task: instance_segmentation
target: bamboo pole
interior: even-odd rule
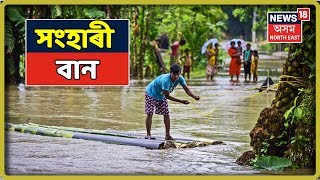
[[[31,123],[25,124],[14,124],[6,123],[5,129],[8,131],[15,131],[23,133],[27,133],[46,136],[56,137],[60,137],[89,140],[99,141],[107,143],[127,145],[137,146],[144,147],[150,149],[157,149],[180,148],[189,148],[206,146],[211,145],[224,144],[220,141],[207,142],[201,141],[196,141],[189,139],[182,139],[171,141],[167,141],[160,137],[151,140],[145,139],[143,135],[132,134],[114,131],[115,132],[110,132],[102,130],[97,130],[77,128],[57,126],[52,126],[36,124]]]

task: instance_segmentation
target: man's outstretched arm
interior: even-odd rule
[[[193,94],[190,89],[189,89],[187,85],[183,85],[185,86],[182,86],[185,91],[188,95],[196,100],[199,100],[201,98],[198,96]]]
[[[166,98],[172,101],[173,101],[185,104],[189,104],[190,102],[186,100],[181,100],[172,96],[170,96],[170,92],[165,90],[166,91],[163,91],[164,94]]]

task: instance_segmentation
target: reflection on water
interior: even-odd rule
[[[250,141],[249,133],[254,126],[262,109],[271,105],[275,93],[269,92],[258,93],[256,89],[266,77],[260,77],[260,83],[230,83],[228,77],[217,76],[212,82],[202,79],[191,80],[187,82],[193,92],[201,97],[200,101],[193,100],[184,93],[183,89],[179,87],[173,92],[173,96],[190,100],[192,104],[186,105],[169,102],[172,125],[172,137],[190,138],[202,140],[223,140],[227,145],[220,145],[187,149],[149,150],[145,148],[74,139],[46,137],[8,131],[6,141],[6,173],[11,174],[142,174],[205,174],[209,175],[224,174],[271,174],[275,172],[253,170],[251,167],[238,166],[235,161],[243,152],[251,149],[249,145]],[[134,133],[145,134],[144,91],[148,81],[132,81],[130,87],[34,87],[14,86],[10,85],[6,87],[6,121],[12,123],[33,123],[94,129],[109,129]],[[164,136],[163,117],[155,115],[153,120],[152,131],[153,135]],[[286,171],[280,174],[312,174],[311,170]],[[272,78],[274,82],[278,80],[277,76]]]

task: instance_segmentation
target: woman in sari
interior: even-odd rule
[[[229,70],[229,74],[231,78],[230,81],[233,81],[233,78],[235,74],[237,78],[237,80],[235,81],[239,82],[239,79],[241,64],[240,56],[238,50],[235,46],[235,42],[233,41],[232,40],[230,44],[231,46],[228,51],[229,56],[230,54],[231,60]]]
[[[207,71],[206,69],[207,81],[210,78],[212,80],[217,71],[216,68],[217,68],[217,64],[218,48],[219,44],[215,42],[214,47],[213,49],[212,44],[208,45],[206,53],[207,59],[208,59],[207,64]]]

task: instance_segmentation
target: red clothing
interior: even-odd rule
[[[230,55],[231,59],[229,71],[229,75],[235,75],[239,76],[241,71],[240,69],[241,67],[241,63],[240,56],[239,56],[237,48],[233,47],[231,47],[230,49],[229,47],[228,54]]]
[[[188,66],[184,65],[183,68],[183,73],[190,73],[190,67],[192,66]]]
[[[179,45],[180,47],[179,41],[176,41],[176,43],[175,41],[171,47],[172,52],[171,55],[175,57],[178,57],[179,52],[178,54]]]

